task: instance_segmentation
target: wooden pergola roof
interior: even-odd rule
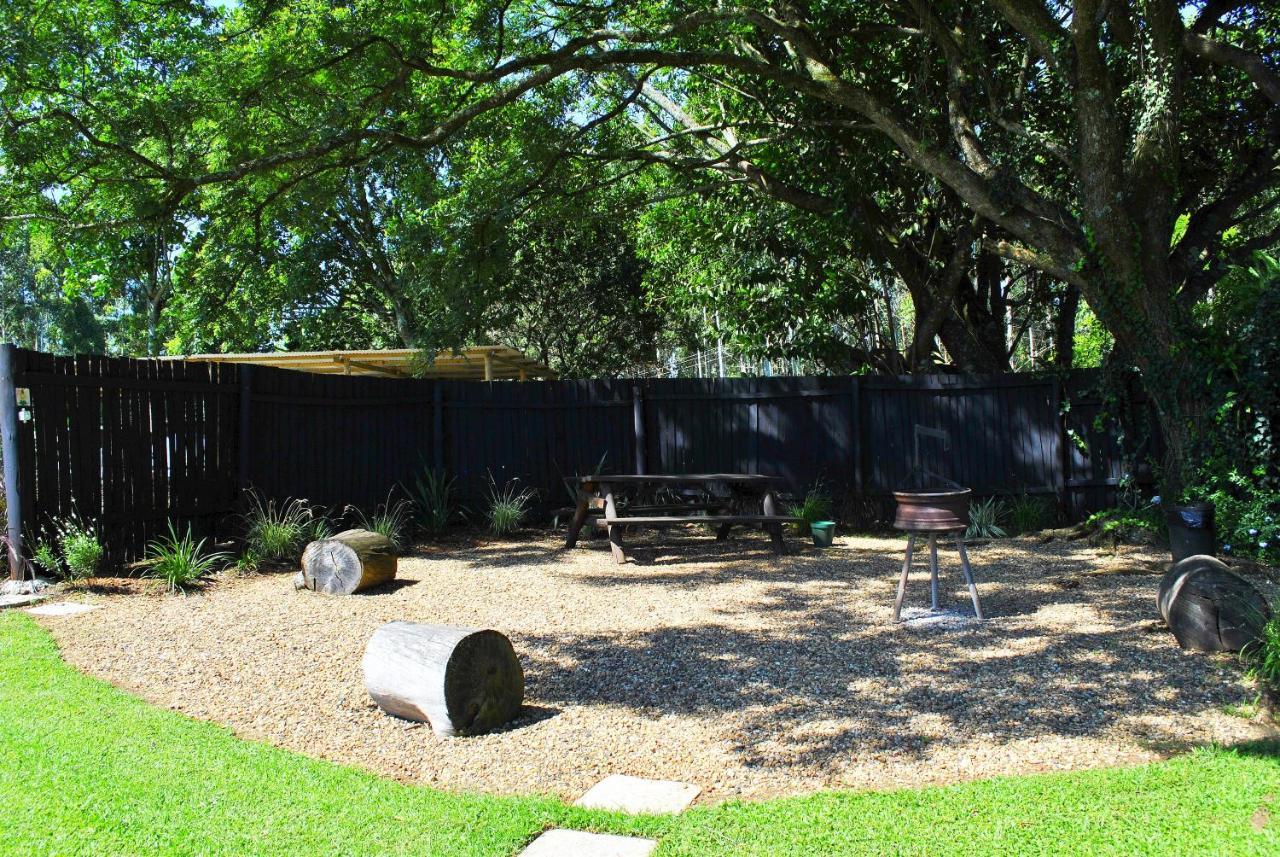
[[[556,373],[516,349],[499,345],[466,347],[456,354],[452,351],[440,351],[429,363],[423,352],[415,349],[355,350],[205,354],[187,355],[177,359],[261,365],[323,374],[366,375],[389,377],[419,377],[464,380],[525,380],[531,378],[554,378]]]

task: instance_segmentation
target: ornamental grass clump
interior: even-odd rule
[[[150,543],[146,552],[147,569],[144,575],[163,580],[167,583],[170,592],[184,591],[189,586],[209,576],[220,565],[229,561],[229,555],[218,552],[205,552],[206,539],[195,541],[190,524],[183,535],[179,536],[172,520],[168,525],[168,534]]]
[[[797,532],[804,535],[809,533],[811,525],[816,522],[830,520],[833,509],[833,502],[823,485],[819,482],[809,489],[801,502],[788,504],[786,511],[788,516],[801,518],[797,525]]]
[[[520,528],[526,517],[530,506],[536,495],[532,489],[519,489],[517,479],[512,479],[500,488],[490,473],[486,512],[486,517],[491,533],[498,536],[510,534]]]
[[[378,506],[372,514],[367,515],[360,509],[348,506],[347,511],[356,519],[360,528],[382,535],[388,539],[398,551],[407,544],[413,509],[412,505],[406,500],[393,500],[389,492],[386,502]]]
[[[411,499],[420,526],[428,533],[440,533],[447,527],[454,515],[454,495],[455,479],[446,475],[444,471],[426,467],[412,482],[404,487]]]
[[[989,497],[983,502],[971,502],[969,508],[970,524],[965,534],[966,538],[1001,538],[1006,537],[1007,533],[1000,525],[1006,514],[1006,507],[1003,501],[995,497]]]
[[[1256,683],[1259,693],[1258,707],[1260,716],[1265,719],[1275,718],[1277,711],[1277,703],[1280,699],[1280,614],[1274,614],[1265,625],[1259,638],[1243,647],[1240,656],[1245,666],[1246,675]]]
[[[1010,499],[1007,505],[1007,521],[1013,532],[1019,534],[1036,532],[1053,524],[1055,513],[1052,503],[1045,498],[1026,494],[1021,494]]]
[[[296,561],[306,543],[316,538],[319,531],[328,534],[328,525],[304,499],[291,499],[279,504],[274,500],[264,500],[256,491],[248,491],[249,507],[244,516],[246,553],[256,561],[267,562]]]

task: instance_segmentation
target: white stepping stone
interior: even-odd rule
[[[542,833],[518,857],[649,857],[658,845],[656,840],[560,829],[553,829]]]
[[[629,813],[649,813],[653,814],[678,813],[687,808],[701,791],[700,787],[682,782],[647,779],[624,775],[611,775],[592,787],[576,802],[577,806],[593,809],[619,811]]]
[[[35,615],[48,616],[69,616],[83,613],[98,609],[98,605],[75,602],[59,602],[30,608],[28,612]]]

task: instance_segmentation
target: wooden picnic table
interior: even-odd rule
[[[734,525],[757,525],[769,534],[775,550],[783,554],[782,525],[801,519],[778,513],[776,493],[779,479],[759,474],[717,473],[693,474],[602,474],[569,478],[565,481],[576,488],[577,506],[566,537],[566,548],[574,547],[593,506],[603,505],[603,516],[594,524],[607,529],[613,556],[619,564],[626,562],[622,541],[622,530],[628,526],[666,527],[692,523],[718,524],[716,540],[725,540]],[[652,495],[662,487],[673,489],[685,488],[686,492],[677,491],[664,502],[656,502]],[[626,504],[620,502],[624,494],[630,495]]]

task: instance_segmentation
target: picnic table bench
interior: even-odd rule
[[[566,548],[572,548],[593,507],[603,506],[603,514],[593,525],[607,530],[613,556],[619,564],[627,562],[622,540],[623,529],[629,526],[667,527],[692,523],[717,525],[717,540],[725,540],[735,525],[757,525],[769,534],[776,552],[785,553],[781,527],[801,519],[777,513],[776,478],[757,474],[710,473],[706,474],[617,474],[571,477],[565,481],[575,488],[577,504],[566,538]],[[652,495],[662,488],[669,489],[665,502],[657,502]],[[624,493],[638,502],[621,503]]]

